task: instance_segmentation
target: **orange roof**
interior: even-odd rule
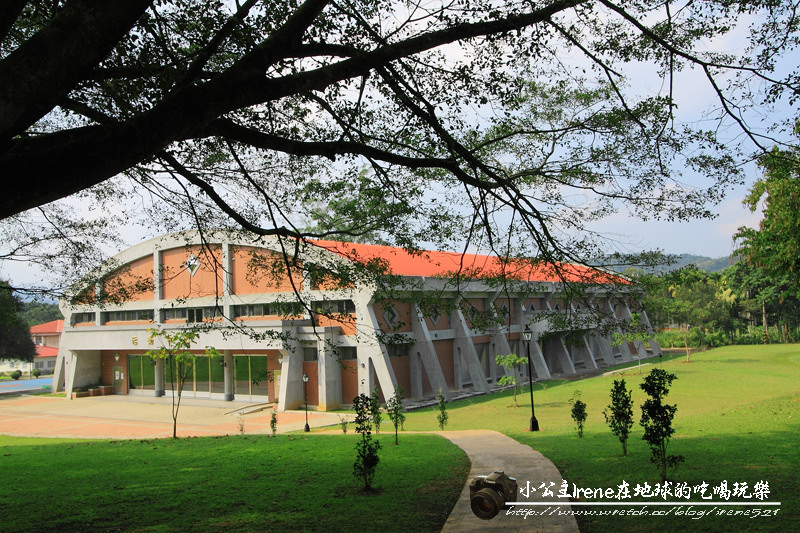
[[[546,263],[523,259],[502,260],[496,256],[436,251],[425,251],[418,253],[410,253],[401,248],[378,245],[318,240],[309,242],[319,247],[338,254],[355,262],[364,263],[377,259],[385,261],[391,274],[404,276],[441,277],[452,277],[457,273],[472,279],[494,277],[503,274],[514,279],[535,282],[580,282],[601,283],[624,282],[622,278],[588,267],[571,264],[560,264]]]
[[[30,329],[30,333],[33,335],[41,335],[61,333],[63,330],[63,320],[55,320],[49,322],[33,326]]]
[[[50,346],[36,346],[36,357],[56,357],[58,354],[58,348]]]

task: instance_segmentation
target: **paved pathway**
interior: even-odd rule
[[[517,479],[518,484],[522,489],[529,480],[532,485],[552,481],[557,488],[563,478],[552,462],[536,451],[496,431],[482,430],[448,431],[439,433],[466,451],[472,463],[469,479],[479,475],[487,475],[496,470],[502,470],[508,475]],[[503,510],[492,520],[481,520],[472,513],[469,501],[469,488],[467,484],[441,532],[446,533],[458,533],[474,531],[514,531],[560,533],[578,533],[579,529],[574,517],[570,515],[570,507],[565,505],[541,506],[518,506],[510,510]],[[527,497],[519,493],[516,501],[546,501],[536,493]],[[530,511],[541,515],[527,517],[509,513]],[[549,498],[555,503],[564,503],[557,498]]]
[[[124,396],[102,396],[73,400],[36,396],[0,397],[0,434],[37,437],[145,439],[172,437],[172,423],[169,397],[155,398]],[[562,478],[553,464],[538,452],[498,432],[485,430],[437,432],[465,450],[472,464],[469,478],[501,470],[516,478],[520,487],[552,481],[557,487]],[[178,436],[206,436],[243,433],[252,434],[270,433],[271,408],[261,411],[251,403],[183,399],[178,420]],[[508,531],[578,533],[578,527],[567,506],[537,507],[515,507],[519,511],[533,511],[540,515],[526,517],[503,510],[492,520],[482,520],[473,515],[469,502],[469,488],[466,484],[443,529],[443,533],[458,533],[476,531]],[[278,429],[280,433],[302,430],[306,415],[305,411],[278,413]],[[308,412],[308,422],[311,427],[331,426],[339,423],[339,414]],[[521,493],[516,500],[527,501]],[[531,494],[531,501],[538,498]]]
[[[0,399],[0,434],[41,437],[88,438],[160,438],[172,436],[171,397],[139,397],[110,395],[69,400],[59,398],[36,396],[20,396]],[[237,409],[251,410],[255,406],[251,403],[188,399],[184,398],[181,403],[178,419],[178,436],[208,436],[243,433],[250,434],[270,434],[271,408],[237,417]],[[303,430],[305,423],[305,411],[292,411],[277,414],[279,433]],[[311,427],[321,427],[339,423],[338,414],[308,412],[308,422]]]

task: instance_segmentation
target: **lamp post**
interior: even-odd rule
[[[304,385],[305,409],[305,424],[304,431],[309,432],[310,430],[308,422],[308,405],[307,388],[307,384],[309,379],[308,375],[304,373],[302,378]]]
[[[527,349],[528,368],[532,415],[530,421],[530,432],[539,431],[539,425],[535,416],[533,392],[532,365],[530,353],[530,345],[532,337],[532,332],[527,324],[525,329],[522,333],[522,337],[526,343]]]

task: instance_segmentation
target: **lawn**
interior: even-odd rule
[[[731,491],[736,483],[747,483],[750,489],[759,481],[768,481],[770,493],[765,501],[782,502],[776,517],[721,516],[692,520],[682,516],[649,517],[577,517],[582,533],[611,530],[664,532],[681,529],[711,531],[800,531],[800,447],[800,345],[776,345],[764,347],[744,346],[722,348],[694,355],[690,364],[683,355],[652,362],[677,375],[666,401],[678,406],[669,453],[683,455],[686,461],[670,476],[672,481],[695,486],[705,482],[712,488],[725,481]],[[510,393],[474,398],[449,406],[447,430],[481,427],[498,430],[538,450],[553,461],[569,484],[584,488],[615,488],[625,480],[633,487],[646,482],[652,487],[659,482],[657,469],[649,462],[650,454],[638,422],[641,413],[639,406],[646,397],[638,385],[652,366],[643,366],[641,376],[635,367],[614,377],[598,377],[577,381],[552,381],[534,388],[535,409],[542,431],[533,434],[527,431],[531,411],[528,390],[518,396],[519,408],[513,406]],[[633,390],[635,424],[628,444],[629,456],[622,456],[621,445],[606,426],[602,411],[610,403],[609,393],[615,378],[624,378],[629,390]],[[570,413],[569,400],[576,390],[581,390],[581,399],[588,404],[588,418],[582,439],[578,438]],[[434,409],[408,413],[407,430],[438,430]],[[585,511],[599,508],[575,506],[577,510]],[[725,501],[715,494],[713,501]]]
[[[351,532],[356,531],[439,531],[462,489],[469,471],[469,461],[463,452],[444,438],[433,435],[403,435],[398,447],[385,437],[372,493],[361,492],[352,473],[356,435],[279,435],[275,438],[250,436],[132,441],[71,441],[0,437],[2,476],[0,499],[3,503],[2,532],[103,531],[170,532],[179,531],[216,532],[287,531]]]
[[[439,531],[469,474],[468,460],[461,451],[440,437],[409,432],[438,430],[435,408],[409,412],[399,446],[393,446],[392,426],[385,415],[380,438],[383,444],[373,493],[360,493],[352,473],[356,435],[280,435],[276,438],[244,436],[154,441],[63,441],[0,437],[3,479],[0,496],[5,512],[3,531],[282,531]],[[686,460],[669,478],[692,487],[707,483],[713,502],[725,502],[712,488],[746,482],[750,491],[762,480],[770,486],[765,502],[781,502],[776,516],[708,516],[696,520],[683,516],[577,516],[582,533],[613,531],[800,531],[800,448],[800,345],[724,347],[696,355],[687,364],[682,356],[653,359],[639,371],[634,367],[610,377],[596,377],[577,381],[553,380],[534,387],[536,413],[542,432],[528,433],[530,406],[527,388],[518,395],[519,408],[513,405],[511,391],[449,403],[447,430],[482,428],[498,430],[542,452],[554,462],[571,488],[615,488],[625,480],[632,488],[647,483],[652,487],[660,480],[637,422],[644,394],[637,385],[654,365],[677,375],[666,401],[678,406],[669,453],[683,455]],[[602,416],[614,379],[624,378],[633,395],[635,421],[626,457]],[[569,398],[579,389],[589,414],[583,438],[578,438],[570,413]],[[578,512],[610,509],[575,505]],[[557,486],[562,480],[520,480],[521,484],[553,481]],[[745,507],[724,508],[726,512],[745,511]]]

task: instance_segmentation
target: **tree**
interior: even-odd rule
[[[653,334],[646,325],[641,320],[641,313],[632,313],[630,321],[622,327],[625,329],[613,333],[613,340],[612,344],[619,345],[629,343],[642,343],[649,342]],[[641,357],[638,356],[638,347],[637,350],[637,357],[639,372],[641,374]]]
[[[182,329],[171,331],[166,331],[158,329],[150,329],[149,339],[154,342],[158,340],[162,345],[158,348],[149,350],[145,353],[153,360],[163,360],[166,364],[168,379],[171,385],[172,399],[173,439],[177,438],[177,420],[185,381],[193,372],[199,356],[191,351],[191,346],[197,339],[199,335],[198,331],[193,329]],[[220,356],[219,352],[212,347],[206,346],[201,356],[214,358]]]
[[[659,469],[662,483],[667,480],[667,468],[673,468],[685,460],[683,456],[667,455],[667,449],[669,441],[674,432],[672,421],[677,410],[676,405],[663,404],[664,397],[669,393],[669,389],[673,380],[678,379],[675,375],[659,368],[654,368],[644,379],[640,386],[649,397],[641,406],[642,413],[640,424],[644,429],[643,439],[648,443],[651,449],[651,460]]]
[[[437,393],[437,406],[438,408],[437,421],[441,431],[443,431],[448,421],[449,416],[447,412],[446,402],[441,389]]]
[[[406,417],[404,413],[403,398],[403,387],[399,384],[395,389],[394,395],[387,401],[386,406],[388,415],[395,428],[395,444],[398,445],[398,428],[403,426]]]
[[[582,439],[585,422],[588,416],[586,409],[587,407],[586,403],[580,400],[581,391],[575,391],[569,401],[571,405],[571,416],[576,424],[578,436]]]
[[[709,273],[702,271],[693,264],[683,268],[666,273],[651,281],[651,290],[643,300],[643,305],[649,310],[656,309],[655,315],[660,315],[663,321],[665,317],[669,327],[678,326],[681,332],[686,353],[686,361],[690,362],[690,347],[694,344],[691,339],[696,338],[696,345],[708,346],[708,333],[718,329],[727,334],[731,339],[735,328],[735,306],[736,296],[720,273]]]
[[[23,304],[14,293],[7,282],[0,280],[0,361],[13,359],[32,362],[36,353],[34,344],[31,337],[30,328],[21,315]]]
[[[584,223],[625,207],[642,216],[690,217],[711,215],[705,203],[718,201],[740,170],[714,132],[723,128],[695,129],[674,113],[679,103],[671,87],[698,71],[719,103],[717,120],[734,122],[758,148],[763,138],[745,122],[748,100],[765,107],[797,93],[797,77],[792,70],[783,78],[773,73],[782,54],[791,54],[798,32],[793,3],[759,0],[688,2],[677,8],[670,2],[623,0],[554,0],[545,2],[477,3],[465,0],[422,5],[372,0],[241,1],[63,0],[10,0],[0,10],[1,78],[0,125],[0,164],[7,182],[27,185],[8,188],[0,201],[4,259],[55,253],[61,266],[88,272],[86,245],[95,251],[119,232],[95,223],[135,223],[136,216],[155,230],[237,226],[256,233],[290,238],[378,235],[386,242],[415,249],[422,242],[445,249],[485,248],[504,256],[589,262],[598,256],[595,235],[579,236]],[[329,220],[306,232],[297,225],[320,199],[335,206],[359,206],[349,221]],[[709,41],[724,37],[744,19],[753,22],[742,56],[707,52]],[[640,99],[624,73],[663,78],[664,93]],[[83,219],[74,204],[93,202],[119,214],[119,221]],[[685,187],[680,175],[697,171],[708,179],[701,187]],[[748,88],[759,85],[765,92],[753,95]],[[53,223],[56,212],[70,223]],[[359,182],[357,191],[340,185]]]
[[[39,301],[28,301],[23,303],[21,314],[27,323],[32,326],[64,318],[56,303],[43,302]]]
[[[627,442],[630,431],[633,425],[633,410],[632,391],[627,390],[625,380],[614,380],[613,386],[610,394],[611,398],[611,404],[604,409],[603,413],[606,421],[614,435],[618,437],[622,445],[623,455],[627,455]]]
[[[374,425],[376,435],[379,434],[380,425],[382,420],[381,406],[380,401],[379,394],[377,388],[372,391],[370,398],[370,416]]]
[[[363,393],[354,398],[353,402],[356,413],[355,421],[356,431],[361,437],[356,446],[357,455],[354,464],[354,476],[362,482],[364,490],[371,489],[379,459],[378,451],[381,447],[380,442],[372,439],[371,431],[372,427],[371,410],[371,398]]]
[[[517,400],[517,390],[519,385],[518,370],[520,365],[528,362],[527,358],[521,357],[514,354],[510,354],[506,355],[496,355],[496,363],[510,372],[510,375],[502,376],[498,381],[499,386],[512,385],[513,387],[513,397],[514,405],[519,407]]]
[[[800,244],[797,237],[800,233],[800,147],[794,146],[783,150],[777,147],[759,159],[759,165],[765,176],[754,184],[743,203],[753,212],[762,207],[763,217],[758,229],[743,227],[739,229],[735,237],[738,241],[738,253],[768,281],[767,286],[760,291],[765,331],[766,327],[766,304],[771,299],[783,300],[787,296],[800,297]],[[800,119],[795,127],[795,132],[800,138]]]

